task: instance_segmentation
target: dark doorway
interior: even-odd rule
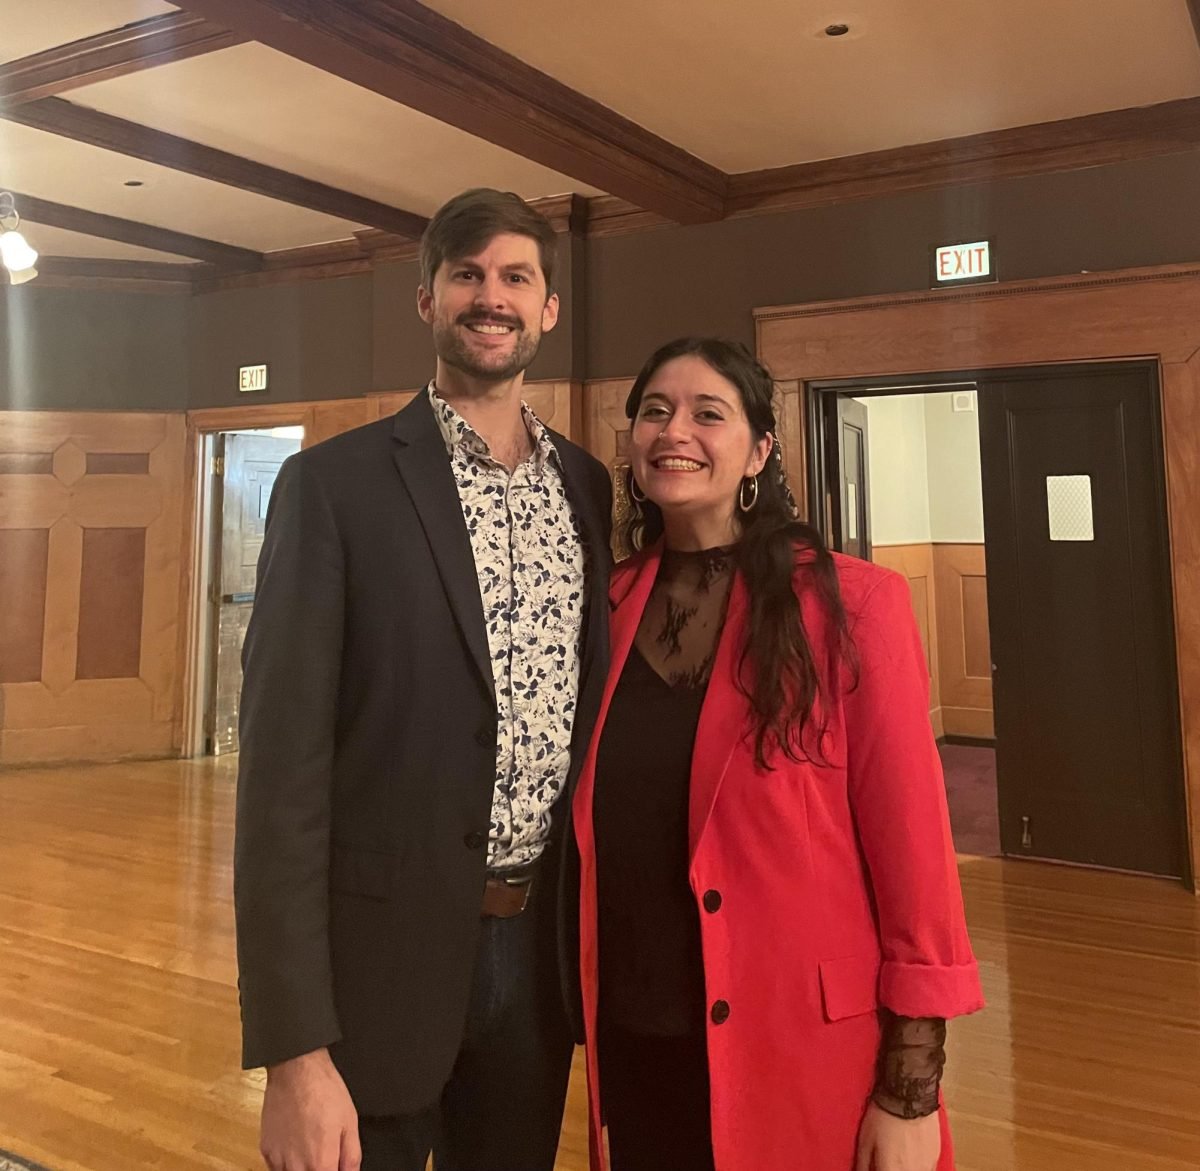
[[[992,642],[1002,843],[1004,852],[1183,877],[1186,857],[1178,705],[1156,370],[1145,364],[1088,367],[990,380],[980,398],[981,447],[988,546],[988,597]]]
[[[981,477],[986,531],[986,595],[991,655],[1001,849],[1012,855],[1189,878],[1157,368],[1147,362],[949,374],[928,380],[850,381],[809,387],[810,499],[830,501],[827,516],[814,515],[835,547],[853,553],[846,540],[842,408],[846,399],[943,389],[966,377],[978,387]]]

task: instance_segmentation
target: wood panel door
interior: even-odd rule
[[[214,562],[213,625],[216,632],[216,658],[209,698],[207,736],[213,755],[237,751],[241,678],[241,650],[254,602],[257,562],[263,541],[268,504],[275,479],[284,460],[300,448],[300,439],[248,434],[223,435],[224,451],[220,456],[221,528],[218,555]]]
[[[1005,853],[1184,877],[1186,828],[1156,371],[1151,366],[1125,364],[987,380],[981,395],[981,441],[1002,844]]]

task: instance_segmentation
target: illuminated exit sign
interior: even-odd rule
[[[239,378],[238,389],[242,392],[262,391],[267,389],[268,382],[267,365],[244,366],[239,368]]]
[[[931,283],[935,288],[997,281],[991,240],[978,241],[937,246],[931,250]]]

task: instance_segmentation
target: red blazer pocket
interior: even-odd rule
[[[839,958],[819,961],[819,973],[826,1021],[832,1022],[875,1011],[878,1007],[878,987],[881,962],[877,954]]]

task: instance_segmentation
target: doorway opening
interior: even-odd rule
[[[196,539],[193,562],[197,568],[193,593],[190,743],[184,744],[187,755],[221,756],[236,752],[241,680],[241,650],[254,601],[257,560],[262,545],[268,506],[275,479],[284,460],[301,449],[304,438],[303,425],[217,430],[200,434],[198,445]]]
[[[946,373],[913,378],[844,380],[807,384],[809,499],[832,547],[888,566],[906,575],[929,661],[932,721],[943,759],[956,846],[962,853],[1000,854],[1176,877],[1190,882],[1157,365],[1148,361]]]

